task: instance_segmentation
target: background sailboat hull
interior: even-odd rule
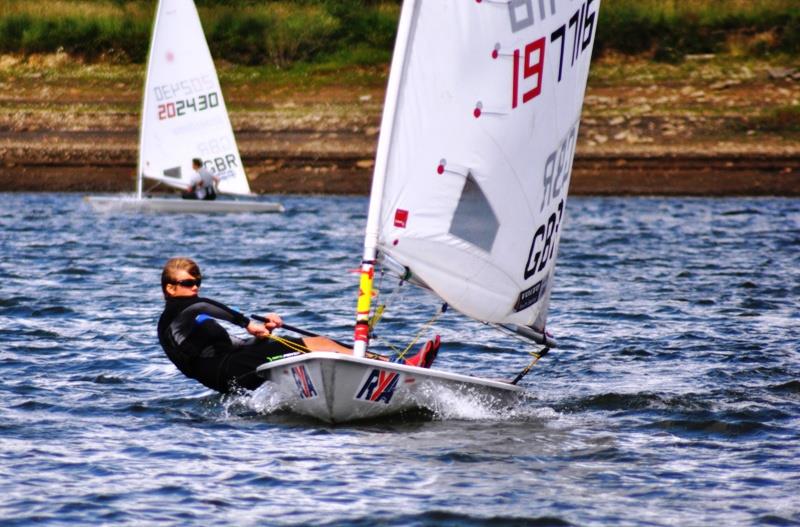
[[[213,201],[195,200],[187,200],[175,198],[148,198],[138,199],[133,196],[88,196],[84,199],[98,212],[163,212],[186,213],[261,213],[284,212],[282,204],[272,202],[218,199]]]
[[[314,352],[275,361],[259,367],[258,373],[274,385],[285,401],[285,409],[300,415],[312,417],[328,423],[341,423],[386,417],[405,412],[424,410],[435,411],[441,394],[448,391],[459,396],[469,395],[480,400],[484,406],[501,408],[513,405],[524,391],[521,387],[502,382],[435,370],[414,367],[335,353]]]

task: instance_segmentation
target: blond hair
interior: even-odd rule
[[[166,290],[166,286],[174,281],[177,271],[182,270],[190,274],[193,278],[198,279],[202,277],[199,266],[194,260],[184,257],[175,257],[168,260],[164,266],[161,277],[161,285],[163,294],[165,298],[170,298]]]

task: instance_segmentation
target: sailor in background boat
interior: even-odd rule
[[[158,323],[159,341],[167,356],[184,375],[197,380],[207,387],[225,394],[239,387],[253,390],[265,381],[256,374],[256,368],[274,357],[295,351],[292,347],[299,347],[309,351],[329,351],[352,354],[352,350],[322,336],[296,338],[282,337],[278,340],[271,339],[272,331],[282,326],[282,318],[273,312],[265,316],[266,322],[252,321],[242,314],[219,302],[198,296],[202,278],[198,264],[189,258],[178,257],[169,259],[162,270],[161,285],[166,304]],[[438,337],[433,341],[427,342],[418,354],[403,362],[414,366],[430,367],[438,351],[439,341]],[[245,329],[252,337],[245,340],[233,337],[215,320],[223,320]],[[380,355],[370,354],[371,358],[390,360]]]
[[[207,169],[203,165],[203,161],[199,158],[193,158],[192,163],[194,171],[189,179],[190,186],[187,191],[182,194],[183,199],[213,200],[217,198],[216,194],[215,185],[219,182],[220,178],[214,175]]]

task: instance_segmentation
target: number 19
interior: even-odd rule
[[[524,61],[521,61],[521,50],[515,49],[513,55],[512,108],[516,108],[519,103],[519,91],[520,77],[525,80],[536,76],[535,86],[522,94],[522,104],[526,103],[540,95],[542,88],[542,75],[544,70],[545,50],[545,44],[546,40],[544,37],[528,44],[524,48]]]

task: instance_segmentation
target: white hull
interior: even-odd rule
[[[130,196],[87,196],[83,198],[98,212],[163,212],[186,213],[260,213],[283,212],[284,208],[280,203],[259,201],[219,199],[210,201],[200,200],[186,200],[178,198],[144,198],[140,199]]]
[[[315,418],[328,423],[340,423],[385,417],[400,413],[420,410],[436,411],[436,395],[439,390],[448,390],[477,397],[486,404],[492,406],[509,406],[516,402],[523,389],[511,384],[436,370],[422,368],[328,352],[313,352],[274,361],[258,368],[259,375],[271,382],[281,395],[285,408],[294,413]]]

